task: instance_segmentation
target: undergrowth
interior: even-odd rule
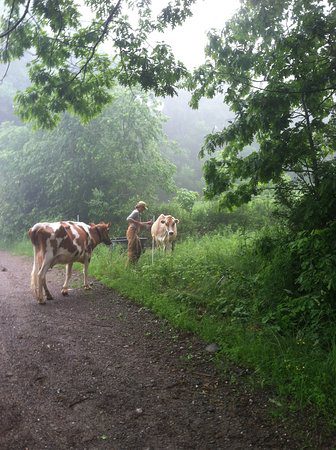
[[[116,247],[111,250],[101,246],[95,252],[90,268],[91,274],[119,292],[150,308],[176,326],[195,333],[207,342],[215,342],[220,346],[219,359],[229,358],[233,362],[250,368],[258,384],[275,388],[280,398],[278,404],[284,404],[290,399],[290,409],[308,408],[323,416],[333,428],[336,424],[333,413],[336,407],[336,347],[333,333],[319,329],[315,315],[317,308],[322,313],[323,305],[298,308],[300,303],[298,299],[302,294],[297,286],[298,266],[294,267],[296,258],[287,242],[288,238],[282,231],[274,228],[252,233],[247,236],[238,232],[230,232],[194,239],[187,239],[177,245],[173,254],[168,255],[155,251],[153,259],[150,248],[145,252],[137,265],[128,267],[126,263],[126,251],[121,247]]]

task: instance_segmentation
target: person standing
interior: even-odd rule
[[[127,239],[128,243],[128,263],[135,263],[139,260],[142,250],[141,242],[138,235],[142,227],[149,229],[152,224],[152,221],[142,222],[141,219],[141,213],[148,209],[147,205],[144,201],[140,201],[136,204],[135,208],[127,218],[128,228],[126,234]]]

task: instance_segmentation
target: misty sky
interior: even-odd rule
[[[199,0],[193,7],[194,15],[186,21],[184,25],[170,32],[165,32],[164,36],[164,40],[171,45],[175,56],[186,64],[189,69],[201,64],[204,60],[204,50],[207,40],[206,34],[212,28],[222,29],[225,23],[237,10],[240,4],[239,0]],[[154,0],[153,4],[163,6],[167,3],[166,0]]]
[[[238,9],[240,5],[240,0],[197,0],[195,4],[192,6],[193,16],[187,19],[184,25],[173,30],[166,29],[164,33],[157,35],[154,39],[160,41],[164,41],[170,45],[176,58],[181,60],[189,70],[203,63],[204,59],[204,51],[207,41],[207,32],[213,28],[219,29],[223,28],[225,23]],[[152,9],[154,18],[169,2],[169,0],[152,0]],[[90,16],[89,9],[82,4],[82,11],[84,11],[84,18],[83,22],[85,23],[85,16]],[[109,54],[110,46],[108,43],[101,47]],[[132,12],[128,13],[132,18]]]
[[[159,35],[154,39],[167,42],[171,47],[176,58],[181,60],[190,70],[204,62],[204,51],[207,41],[207,33],[211,28],[222,29],[225,23],[237,10],[240,4],[240,0],[197,0],[195,4],[192,6],[193,16],[187,19],[182,27],[178,27],[174,30],[166,29],[163,35]],[[152,4],[154,16],[164,7],[169,3],[169,0],[153,0]],[[91,14],[88,9],[81,4],[84,19],[83,22],[86,26],[89,22],[88,18]],[[109,54],[112,45],[107,43],[101,47]]]

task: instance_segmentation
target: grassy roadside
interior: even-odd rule
[[[31,242],[27,239],[21,239],[23,240],[18,240],[12,243],[10,242],[1,242],[0,240],[0,249],[6,251],[8,251],[15,255],[32,256],[33,258],[33,250]]]
[[[254,256],[254,247],[248,243],[244,237],[232,233],[225,236],[205,237],[197,241],[192,239],[179,244],[171,257],[155,253],[153,265],[150,251],[145,252],[137,266],[127,269],[125,252],[118,248],[110,250],[101,246],[96,250],[90,267],[91,275],[128,297],[149,308],[178,328],[193,332],[209,343],[215,342],[221,348],[217,356],[219,364],[227,359],[236,364],[249,368],[253,375],[250,380],[260,386],[269,386],[275,389],[277,397],[270,400],[279,414],[285,410],[309,409],[312,419],[322,417],[332,429],[336,427],[334,413],[336,406],[336,345],[326,350],[312,341],[309,334],[282,332],[276,324],[263,323],[263,315],[258,300],[258,279],[259,261]]]

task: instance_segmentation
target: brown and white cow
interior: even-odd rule
[[[66,264],[66,277],[61,293],[68,296],[68,286],[72,271],[72,266],[74,262],[81,262],[84,266],[83,272],[84,276],[84,288],[89,290],[88,275],[88,268],[92,253],[94,249],[98,244],[103,243],[110,245],[111,241],[108,235],[110,224],[101,223],[88,225],[82,222],[64,221],[51,223],[37,223],[30,229],[28,233],[34,248],[34,262],[31,277],[31,286],[34,294],[40,304],[44,304],[43,287],[47,298],[52,300],[52,295],[48,289],[46,281],[46,274],[48,270],[56,264]]]
[[[156,247],[164,249],[166,251],[171,251],[177,236],[177,226],[176,226],[179,222],[179,220],[174,218],[172,215],[167,215],[161,214],[152,225],[151,230],[152,239],[153,239]]]

